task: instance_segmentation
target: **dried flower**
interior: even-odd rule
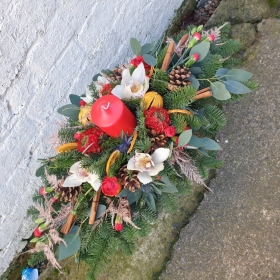
[[[145,119],[145,123],[147,127],[152,129],[156,131],[156,133],[160,133],[164,131],[164,129],[168,127],[170,123],[170,119],[168,114],[166,110],[164,108],[160,108],[152,107],[151,108],[145,111],[144,114]]]
[[[78,143],[77,148],[79,152],[82,152],[86,154],[93,153],[97,153],[101,152],[100,140],[104,133],[102,130],[97,127],[93,127],[83,131],[77,132],[74,134],[74,138],[78,140]]]
[[[80,123],[84,125],[88,125],[92,124],[91,117],[90,113],[91,111],[92,106],[88,106],[89,105],[85,106],[82,106],[80,109],[80,111],[78,117]]]

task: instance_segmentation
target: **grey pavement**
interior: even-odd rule
[[[173,254],[164,272],[160,275],[160,280],[197,280],[232,279],[236,280],[265,279],[280,279],[280,19],[267,19],[258,24],[258,47],[254,46],[255,52],[244,68],[255,74],[252,79],[259,83],[259,89],[236,103],[227,104],[224,108],[228,121],[226,126],[217,137],[224,150],[218,155],[224,162],[223,167],[218,170],[216,178],[212,180],[210,186],[214,193],[208,193],[188,225],[181,231],[180,238],[174,248]]]

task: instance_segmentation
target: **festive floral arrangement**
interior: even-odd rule
[[[35,205],[28,210],[28,214],[34,219],[37,225],[31,242],[35,247],[28,251],[34,253],[33,260],[42,258],[42,253],[59,271],[61,267],[58,261],[75,254],[76,259],[88,262],[94,269],[105,260],[111,257],[113,250],[131,252],[135,237],[141,235],[156,217],[157,207],[164,208],[165,204],[176,204],[174,197],[182,194],[189,189],[191,181],[204,185],[208,189],[204,182],[208,175],[208,170],[217,168],[222,164],[216,157],[216,151],[222,149],[214,139],[216,134],[227,122],[220,106],[228,100],[236,100],[256,87],[255,83],[250,81],[251,73],[236,68],[240,61],[232,56],[240,50],[240,42],[228,38],[230,25],[227,23],[204,32],[203,26],[191,27],[163,43],[141,45],[134,37],[130,41],[131,48],[135,56],[126,64],[122,64],[112,70],[103,70],[94,77],[84,96],[70,95],[71,103],[60,108],[58,112],[68,118],[58,133],[59,143],[56,148],[57,154],[41,161],[43,165],[37,170],[36,175],[41,177],[44,185],[34,196]]]

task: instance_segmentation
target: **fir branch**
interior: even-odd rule
[[[166,72],[159,69],[155,69],[151,79],[150,80],[150,90],[153,90],[157,92],[163,96],[168,90],[168,83],[169,79]]]
[[[184,109],[190,104],[194,101],[194,97],[196,93],[196,89],[194,87],[190,86],[184,86],[186,87],[181,87],[177,90],[175,91],[171,91],[164,95],[164,99],[165,109],[169,110],[176,109]]]

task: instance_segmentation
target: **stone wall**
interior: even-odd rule
[[[101,69],[113,67],[120,62],[125,62],[133,55],[129,48],[129,41],[131,37],[135,37],[143,43],[153,40],[157,40],[167,28],[177,9],[182,5],[182,0],[168,0],[163,3],[159,0],[124,0],[118,1],[90,0],[45,0],[37,1],[25,0],[1,0],[0,7],[0,107],[0,165],[1,169],[0,188],[0,275],[6,269],[13,258],[26,244],[22,239],[30,237],[35,225],[26,216],[26,210],[31,204],[33,191],[42,183],[34,175],[36,170],[40,165],[37,160],[51,155],[55,153],[54,147],[50,141],[51,137],[58,129],[60,124],[63,120],[56,112],[58,108],[67,103],[69,94],[83,94],[93,75]]]

